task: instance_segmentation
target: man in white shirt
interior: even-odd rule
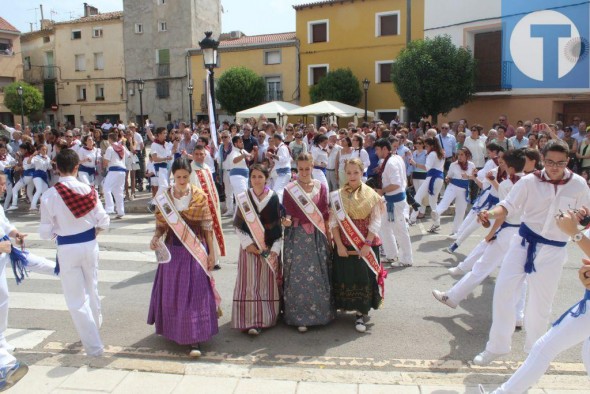
[[[136,181],[139,191],[143,191],[143,179],[145,175],[145,164],[144,149],[145,147],[143,138],[139,132],[135,123],[130,123],[127,127],[131,130],[135,143],[135,152],[134,152],[138,159],[140,168],[139,171],[136,171]]]
[[[232,142],[233,148],[227,159],[232,167],[229,173],[229,178],[234,196],[237,196],[248,189],[249,174],[249,167],[248,162],[253,156],[244,149],[242,137],[237,135],[232,138]]]
[[[233,216],[234,210],[233,191],[230,179],[230,172],[233,167],[232,163],[229,157],[233,149],[233,145],[230,139],[230,134],[228,130],[221,131],[221,144],[219,147],[217,156],[220,170],[220,175],[223,182],[225,198],[225,206],[226,210],[224,214],[228,216]]]
[[[108,134],[113,126],[110,122],[110,120],[108,117],[103,124],[102,123],[101,128],[103,132],[103,136]]]
[[[521,213],[521,224],[518,236],[513,237],[498,275],[494,291],[493,308],[493,319],[488,342],[484,351],[474,358],[474,365],[487,365],[494,360],[511,351],[511,341],[516,321],[515,311],[518,292],[525,278],[528,286],[528,296],[525,314],[525,328],[526,334],[525,351],[529,351],[534,343],[546,332],[551,312],[552,302],[557,291],[563,267],[567,257],[565,246],[570,237],[560,231],[555,222],[555,216],[566,211],[590,206],[590,194],[585,180],[567,169],[569,150],[567,143],[560,140],[552,140],[543,148],[544,170],[525,176],[512,188],[507,197],[493,209],[480,212],[480,220],[487,222],[491,219],[502,220],[516,212]]]
[[[99,332],[102,323],[101,306],[97,280],[99,249],[96,239],[98,232],[109,227],[110,220],[99,199],[96,190],[76,179],[79,162],[78,155],[70,149],[64,149],[56,157],[57,167],[61,175],[58,183],[43,194],[42,199],[39,232],[42,239],[49,240],[56,238],[57,244],[58,271],[61,279],[65,300],[87,355],[100,357],[103,353],[103,346]]]
[[[271,157],[276,161],[272,172],[276,172],[276,178],[273,185],[273,189],[277,194],[282,204],[284,189],[290,181],[291,168],[290,164],[291,162],[291,158],[288,147],[283,142],[283,136],[280,134],[274,134],[273,141],[277,150],[275,155]]]
[[[406,221],[405,213],[408,209],[406,198],[407,179],[405,165],[403,159],[395,153],[399,140],[393,136],[393,146],[388,140],[383,138],[376,141],[374,146],[377,155],[383,161],[378,170],[381,176],[381,188],[376,190],[381,195],[385,197],[387,209],[382,218],[382,223],[380,234],[383,241],[383,247],[386,255],[385,260],[389,261],[393,267],[393,262],[399,255],[399,265],[404,267],[413,266],[413,258],[407,222]]]
[[[510,138],[509,139],[514,149],[518,149],[527,148],[529,140],[528,139],[525,135],[525,131],[524,127],[517,127],[514,136]]]
[[[114,214],[116,205],[116,218],[119,219],[123,218],[125,214],[124,207],[124,190],[126,171],[127,171],[125,161],[130,154],[126,147],[118,142],[118,138],[116,133],[110,133],[108,137],[110,145],[105,152],[103,159],[103,167],[109,169],[104,180],[103,189],[105,200],[105,209],[107,214]]]
[[[329,191],[334,191],[339,189],[339,185],[337,177],[338,164],[336,161],[339,155],[338,154],[342,148],[337,142],[337,133],[331,130],[328,134],[328,149],[329,147],[328,161],[326,169],[326,176],[328,183]]]

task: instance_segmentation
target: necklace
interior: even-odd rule
[[[297,180],[300,185],[304,186],[308,186],[313,185],[313,180],[311,180],[308,182],[302,182],[301,179],[299,179]]]
[[[261,196],[265,194],[264,193],[266,192],[266,189],[262,189],[264,190],[259,194],[260,193],[256,193],[256,192],[253,188],[253,191],[257,198],[260,200]]]
[[[188,195],[190,190],[188,187],[186,191],[178,190],[175,186],[174,188],[174,197],[176,198],[180,198]]]

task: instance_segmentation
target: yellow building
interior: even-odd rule
[[[20,124],[21,120],[19,115],[15,120],[12,113],[4,105],[4,98],[3,87],[11,83],[22,79],[22,60],[20,55],[21,51],[20,40],[20,33],[17,29],[0,16],[0,123],[13,126],[15,121]]]
[[[297,44],[294,32],[251,36],[245,36],[240,32],[237,31],[221,35],[219,49],[219,67],[215,69],[215,79],[220,76],[231,67],[242,66],[249,68],[265,79],[267,90],[266,101],[280,100],[298,104],[299,98],[298,84],[299,80]],[[204,67],[201,49],[190,49],[189,53],[190,57],[190,72],[194,87],[193,96],[193,111],[196,120],[206,116],[207,112],[207,105],[205,93],[206,79],[206,71]],[[218,109],[219,120],[224,120],[226,114],[223,110]]]
[[[407,0],[331,0],[293,6],[296,11],[296,34],[300,48],[300,74],[299,81],[301,106],[310,104],[309,88],[328,72],[341,68],[350,68],[360,82],[367,78],[370,82],[368,93],[368,111],[375,111],[375,116],[387,122],[398,116],[404,121],[405,109],[394,89],[390,76],[392,67],[401,49],[405,47],[408,16]],[[424,35],[424,0],[411,0],[411,39],[422,39]],[[356,105],[364,108],[364,100]]]
[[[24,71],[25,80],[37,86],[44,94],[45,102],[44,121],[53,124],[68,124],[72,126],[79,126],[86,122],[98,120],[101,122],[108,118],[113,122],[120,118],[125,121],[127,93],[125,88],[123,51],[123,12],[114,12],[101,14],[92,7],[85,7],[85,17],[65,22],[42,21],[42,29],[22,35]]]

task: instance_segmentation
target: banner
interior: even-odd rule
[[[215,109],[214,104],[212,101],[210,81],[211,77],[211,73],[210,70],[207,70],[206,86],[207,94],[208,114],[210,122],[210,135],[213,141],[214,146],[217,150],[218,146],[217,135],[215,120]]]

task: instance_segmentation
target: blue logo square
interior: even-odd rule
[[[590,62],[588,58],[588,45],[590,34],[590,5],[589,1],[571,0],[502,0],[502,49],[504,86],[514,88],[590,88]]]

